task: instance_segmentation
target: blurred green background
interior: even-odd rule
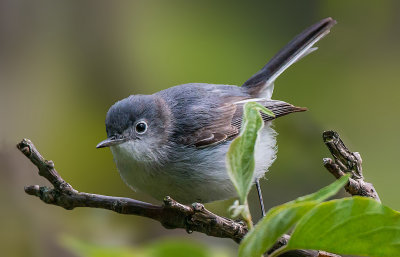
[[[278,158],[262,183],[266,205],[270,207],[314,191],[334,180],[322,166],[322,158],[330,156],[321,139],[321,132],[330,129],[337,130],[351,150],[360,152],[363,158],[366,179],[374,184],[385,204],[395,209],[400,210],[398,183],[400,178],[397,165],[400,121],[396,112],[400,106],[400,59],[400,1],[266,1],[260,2],[204,1],[28,1],[0,0],[0,248],[3,256],[75,256],[76,252],[67,249],[60,239],[65,237],[105,246],[141,247],[164,240],[188,240],[211,248],[225,256],[235,252],[237,245],[227,239],[214,239],[198,233],[188,235],[182,230],[166,230],[158,223],[144,218],[117,214],[105,210],[83,209],[67,211],[57,207],[46,205],[24,193],[23,186],[33,184],[49,184],[37,175],[36,169],[14,146],[22,138],[30,138],[45,157],[53,160],[62,176],[79,191],[130,197],[157,203],[144,194],[132,192],[120,179],[109,150],[97,150],[94,146],[106,136],[104,122],[106,112],[114,102],[131,94],[149,94],[181,83],[198,82],[240,85],[263,66],[275,53],[297,34],[318,20],[330,16],[339,22],[319,44],[319,50],[294,65],[277,80],[273,98],[308,107],[309,112],[287,116],[276,121],[279,149]],[[206,205],[210,209],[224,216],[232,200]],[[257,220],[259,210],[254,189],[251,194],[252,211]]]

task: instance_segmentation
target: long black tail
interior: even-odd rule
[[[250,93],[255,97],[265,97],[270,98],[273,90],[273,83],[278,76],[283,72],[292,64],[317,48],[312,48],[312,46],[328,33],[332,27],[336,24],[336,21],[329,17],[322,20],[308,28],[298,35],[274,56],[264,67],[245,82],[242,86],[248,88]]]

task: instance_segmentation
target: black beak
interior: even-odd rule
[[[108,138],[104,140],[97,145],[96,148],[101,148],[108,147],[120,144],[125,142],[129,139],[125,138],[117,139],[112,138]]]

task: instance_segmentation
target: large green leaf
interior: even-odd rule
[[[300,220],[295,229],[288,244],[286,249],[314,249],[327,251],[338,254],[369,256],[378,256],[380,257],[391,256],[395,257],[400,256],[400,213],[391,209],[372,199],[363,197],[355,197],[331,201],[320,204],[308,213]]]
[[[264,124],[261,116],[260,111],[268,115],[275,116],[272,112],[257,102],[249,102],[244,105],[244,110],[242,127],[240,135],[235,139],[233,141],[230,146],[226,156],[227,170],[232,182],[238,193],[241,204],[244,204],[251,187],[255,165],[254,154],[255,146],[258,134]]]
[[[341,178],[328,186],[321,189],[315,193],[301,197],[295,200],[276,207],[272,208],[260,222],[259,221],[252,231],[251,229],[242,241],[239,248],[239,256],[243,257],[260,256],[274,245],[274,243],[300,219],[308,212],[322,201],[336,194],[348,181],[349,175],[348,175]]]

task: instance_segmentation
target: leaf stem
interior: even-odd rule
[[[251,214],[249,210],[249,207],[247,199],[246,200],[244,204],[245,207],[242,213],[242,216],[246,223],[249,231],[253,229],[253,225],[252,218]]]

